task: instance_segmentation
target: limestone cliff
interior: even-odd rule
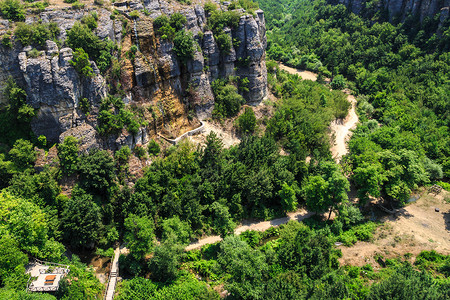
[[[107,9],[90,5],[80,10],[73,10],[69,8],[49,7],[41,13],[27,16],[26,22],[56,22],[61,30],[58,44],[48,40],[38,56],[29,54],[31,47],[24,47],[13,38],[13,49],[0,46],[0,88],[8,76],[13,76],[26,91],[28,96],[27,102],[37,110],[37,115],[32,122],[32,129],[36,135],[44,135],[51,141],[61,141],[66,135],[74,135],[82,140],[83,148],[99,147],[116,149],[124,145],[133,146],[147,143],[150,136],[160,132],[173,137],[196,127],[199,119],[209,118],[215,104],[210,82],[218,78],[233,75],[248,78],[248,90],[242,94],[249,104],[257,104],[267,96],[267,77],[265,63],[265,53],[266,43],[264,14],[260,9],[253,14],[240,10],[241,16],[237,28],[223,30],[232,37],[234,46],[226,53],[220,51],[213,34],[206,25],[207,17],[202,4],[182,5],[177,2],[170,4],[162,0],[146,0],[142,2],[137,1],[117,2]],[[91,78],[81,77],[70,63],[73,51],[64,42],[67,32],[78,21],[94,10],[98,13],[98,26],[94,33],[102,39],[107,38],[116,43],[121,67],[119,79],[112,80],[110,73],[102,75],[95,63],[90,62],[95,75]],[[112,89],[119,90],[123,103],[144,120],[137,133],[131,134],[124,129],[121,133],[100,137],[96,131],[98,110],[101,101]],[[153,20],[161,14],[170,15],[177,11],[186,16],[185,29],[191,32],[198,46],[192,59],[183,65],[173,51],[173,43],[156,35],[153,28]],[[2,20],[0,24],[0,35],[14,28],[14,23]],[[86,98],[92,110],[88,115],[82,112],[80,100]],[[132,60],[127,56],[133,44],[138,50]],[[129,15],[135,11],[140,11],[139,17]],[[0,104],[6,101],[0,96]],[[222,5],[221,9],[228,9]]]
[[[343,4],[356,14],[365,14],[369,9],[381,11],[379,10],[383,10],[391,21],[395,19],[400,21],[404,21],[408,15],[417,16],[422,22],[425,17],[432,17],[440,13],[442,19],[448,17],[449,12],[450,0],[381,0],[377,1],[361,0],[330,0],[329,2],[333,4]]]

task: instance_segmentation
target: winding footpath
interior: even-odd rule
[[[286,223],[291,220],[299,221],[299,222],[315,214],[302,209],[295,212],[289,213],[287,217],[280,218],[268,221],[254,222],[244,220],[240,226],[235,229],[234,234],[238,235],[247,230],[264,231],[272,227],[276,227]],[[184,250],[189,251],[195,249],[200,248],[205,245],[215,243],[220,241],[223,239],[219,236],[215,235],[216,236],[209,236],[189,245]]]
[[[350,94],[350,91],[344,89],[344,93],[348,94],[347,100],[351,103],[351,107],[346,118],[335,120],[330,124],[331,135],[334,136],[334,143],[330,150],[331,150],[333,157],[338,163],[343,155],[347,154],[347,142],[350,138],[352,133],[351,130],[355,127],[359,120],[356,111],[356,106],[357,102],[354,96]],[[275,227],[286,223],[291,220],[301,221],[312,216],[314,213],[302,209],[292,213],[289,213],[287,217],[275,219],[270,221],[252,222],[244,220],[241,225],[235,229],[234,233],[238,235],[247,230],[265,231],[271,227]],[[287,71],[289,73],[298,75],[304,80],[308,80],[317,81],[317,74],[309,71],[302,71],[280,64],[279,65],[280,69]],[[219,236],[209,236],[189,245],[184,249],[188,251],[199,248],[205,245],[215,243],[223,239]]]

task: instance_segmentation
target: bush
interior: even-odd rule
[[[4,34],[1,38],[1,42],[3,46],[10,48],[12,48],[11,35],[10,33],[8,33]]]
[[[208,2],[204,4],[204,9],[206,13],[211,13],[216,11],[217,9],[217,5],[215,3],[211,2]]]
[[[174,52],[181,61],[185,64],[186,64],[188,60],[194,57],[194,43],[193,38],[191,33],[187,34],[184,30],[176,33],[174,40],[174,45],[173,50]]]
[[[94,77],[93,69],[92,69],[88,54],[81,48],[77,48],[73,54],[73,59],[69,61],[70,63],[82,77]]]
[[[146,152],[143,146],[139,145],[138,146],[137,144],[133,150],[136,156],[140,159],[145,159],[146,157]]]
[[[81,19],[81,23],[87,25],[89,29],[93,30],[93,29],[97,28],[98,24],[97,22],[98,20],[98,16],[97,12],[93,12],[89,14],[82,17],[84,18]]]
[[[171,15],[169,24],[170,24],[171,28],[172,26],[176,31],[180,31],[186,23],[187,21],[186,17],[180,13],[175,13]]]
[[[39,55],[40,57],[41,51],[38,51],[36,48],[34,48],[28,52],[27,55],[32,58],[37,58]]]
[[[139,18],[140,14],[139,11],[135,10],[133,12],[132,10],[129,14],[130,17],[133,18]]]
[[[341,90],[345,88],[346,87],[346,83],[345,78],[341,75],[336,75],[331,83],[331,87],[335,90]]]
[[[158,143],[155,140],[151,139],[148,145],[148,149],[147,149],[149,154],[152,155],[158,155],[160,152],[160,147]]]
[[[227,84],[225,80],[221,79],[217,79],[212,83],[212,87],[215,98],[215,106],[213,112],[213,117],[220,119],[224,117],[232,117],[236,115],[239,111],[241,106],[244,102],[243,97],[237,93],[237,88],[231,84]]]
[[[216,41],[220,50],[224,52],[225,54],[229,54],[232,46],[232,41],[230,36],[224,32],[221,32],[221,33],[215,36]]]
[[[167,15],[162,15],[158,17],[153,21],[153,25],[155,29],[159,29],[164,26],[170,26],[170,21]]]
[[[81,3],[77,1],[73,3],[72,4],[72,8],[75,9],[82,9],[86,6],[85,5],[84,3]]]
[[[34,45],[44,46],[47,40],[54,40],[59,35],[60,31],[57,24],[53,22],[49,23],[31,23],[33,24],[18,23],[14,32],[14,33],[17,38],[24,46],[29,45],[36,44]]]
[[[222,32],[225,27],[236,28],[239,24],[240,16],[238,12],[234,11],[226,11],[224,12],[216,10],[217,11],[213,11],[211,15],[208,19],[208,24],[209,26],[215,34],[220,34],[218,33]]]
[[[255,131],[256,125],[256,118],[252,108],[250,107],[246,107],[244,113],[238,117],[237,121],[238,129],[242,134],[247,134],[252,133]]]
[[[89,57],[95,61],[100,57],[101,51],[107,47],[106,42],[103,41],[92,32],[87,25],[79,22],[76,22],[72,28],[67,32],[67,45],[73,49],[81,48],[87,53]]]
[[[9,20],[16,21],[21,21],[25,20],[25,10],[23,6],[19,0],[4,0],[0,2],[0,10],[2,15]]]

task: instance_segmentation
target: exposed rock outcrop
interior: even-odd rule
[[[52,41],[47,41],[47,48],[37,57],[29,57],[26,51],[20,52],[18,56],[20,69],[25,82],[25,87],[28,97],[27,101],[33,108],[37,109],[37,115],[32,122],[32,130],[37,135],[45,135],[49,140],[53,141],[58,140],[60,135],[65,131],[82,124],[79,114],[82,113],[78,110],[79,102],[82,98],[87,98],[90,103],[94,105],[98,103],[102,98],[106,97],[106,83],[99,71],[94,62],[91,62],[95,76],[92,78],[82,78],[69,62],[73,57],[71,48],[64,48],[59,51],[57,45]]]
[[[421,22],[426,17],[432,17],[437,14],[441,13],[442,10],[447,10],[450,5],[450,0],[381,0],[376,2],[365,0],[330,0],[329,2],[333,4],[343,4],[356,14],[364,13],[368,8],[367,4],[374,5],[373,9],[379,10],[384,9],[390,20],[397,19],[400,21],[404,21],[408,15],[418,16]]]
[[[242,94],[249,104],[256,104],[265,98],[267,93],[267,76],[265,64],[266,39],[264,14],[260,9],[253,15],[241,11],[238,27],[223,29],[233,40],[233,47],[225,53],[219,49],[213,33],[208,30],[206,13],[201,5],[183,5],[177,2],[171,3],[161,0],[146,0],[141,1],[114,2],[114,8],[120,13],[112,15],[110,11],[102,8],[89,7],[81,10],[47,9],[38,15],[27,16],[26,22],[57,22],[60,32],[61,50],[56,43],[48,40],[38,56],[29,54],[31,47],[23,48],[17,40],[13,49],[0,48],[0,87],[8,76],[13,76],[29,95],[27,101],[38,113],[31,123],[35,135],[45,135],[50,142],[61,141],[70,134],[80,139],[83,151],[98,147],[114,149],[127,145],[132,148],[138,144],[146,144],[152,136],[161,131],[166,136],[172,138],[197,127],[200,123],[195,117],[202,119],[210,117],[214,106],[214,98],[210,83],[218,78],[232,75],[248,79],[247,91]],[[81,77],[70,63],[73,51],[65,45],[68,30],[78,21],[94,10],[98,11],[98,26],[93,32],[102,39],[110,39],[119,46],[121,58],[121,70],[119,78],[112,82],[111,75],[103,77],[94,62],[90,62],[96,76],[89,78]],[[96,131],[99,102],[110,93],[111,86],[120,94],[125,105],[140,113],[142,127],[134,135],[125,130],[112,136],[100,137]],[[186,17],[185,29],[192,33],[196,45],[194,57],[185,63],[181,62],[173,51],[173,43],[156,35],[153,28],[153,20],[162,14],[170,15],[178,11]],[[87,116],[82,112],[80,100],[87,98],[91,110]],[[0,19],[0,34],[11,29],[11,23]],[[132,46],[138,47],[132,59],[129,55]],[[129,16],[132,11],[139,11],[139,18]],[[0,104],[6,100],[0,97]]]

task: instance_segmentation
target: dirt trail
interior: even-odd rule
[[[234,145],[239,144],[240,140],[239,139],[234,133],[229,131],[230,130],[225,130],[218,125],[213,123],[209,121],[203,121],[204,127],[204,129],[202,133],[194,135],[189,137],[190,140],[196,144],[204,144],[206,140],[206,138],[209,134],[212,131],[216,132],[217,136],[221,138],[225,148],[228,148]]]
[[[349,91],[345,91],[348,95],[347,100],[351,103],[351,107],[346,118],[343,120],[339,119],[335,120],[331,123],[330,128],[334,137],[334,144],[330,149],[333,157],[338,163],[343,155],[347,154],[347,143],[353,133],[350,130],[355,128],[358,121],[358,117],[356,113],[356,106],[357,102],[355,97],[349,94]]]
[[[450,203],[446,198],[450,197],[450,193],[443,191],[438,195],[429,194],[425,192],[418,201],[402,208],[397,216],[387,215],[383,215],[378,219],[384,224],[376,230],[373,240],[366,242],[358,242],[354,245],[350,247],[341,246],[342,256],[339,261],[343,265],[351,265],[362,266],[370,262],[374,267],[379,266],[374,257],[378,254],[386,258],[395,258],[411,252],[413,260],[422,250],[433,250],[446,255],[450,255]],[[439,208],[439,212],[435,212],[435,208]]]
[[[330,150],[334,159],[339,163],[340,160],[343,155],[347,154],[348,151],[346,145],[351,136],[351,132],[350,130],[354,128],[358,122],[358,117],[356,113],[356,106],[357,102],[355,97],[351,95],[349,90],[344,90],[345,93],[348,94],[347,100],[351,103],[351,107],[346,118],[343,120],[339,119],[335,120],[330,124],[330,128],[332,136],[334,136],[334,143]],[[289,67],[284,65],[280,63],[279,68],[291,74],[296,74],[302,77],[302,79],[316,81],[317,79],[317,74],[309,71],[304,71]],[[328,82],[331,80],[327,79],[325,80]]]
[[[279,66],[279,68],[291,74],[296,74],[300,76],[303,80],[309,80],[316,81],[317,79],[317,74],[314,73],[310,71],[300,70],[290,67],[287,66],[280,63]]]
[[[253,222],[244,220],[241,225],[236,228],[234,232],[237,236],[238,235],[247,230],[265,231],[271,227],[278,226],[286,223],[290,220],[302,221],[304,219],[312,216],[314,213],[302,209],[295,212],[289,213],[287,217],[280,218],[269,221]],[[207,244],[217,243],[223,239],[219,236],[208,236],[196,242],[191,244],[184,249],[188,251],[199,248]]]

